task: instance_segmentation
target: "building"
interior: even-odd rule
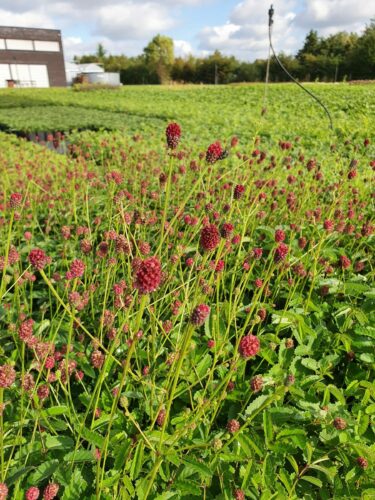
[[[79,64],[68,62],[65,63],[66,71],[66,77],[68,84],[73,84],[77,77],[82,77],[85,82],[94,84],[97,83],[109,85],[116,86],[120,85],[120,74],[115,72],[105,72],[103,68],[97,63],[91,63]]]
[[[5,27],[0,27],[0,87],[53,87],[66,86],[66,79],[61,34],[60,30],[29,28]]]

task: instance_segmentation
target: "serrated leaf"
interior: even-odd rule
[[[319,370],[319,364],[315,359],[311,358],[305,358],[301,359],[301,364],[307,368],[316,372],[320,371]]]
[[[77,498],[84,498],[83,494],[87,486],[87,482],[84,479],[79,469],[75,468],[73,472],[68,486],[65,488],[64,493],[61,500],[77,500]]]
[[[178,496],[178,492],[168,491],[163,493],[162,494],[157,496],[154,500],[167,500],[174,497]]]
[[[265,407],[272,402],[273,398],[269,396],[265,395],[260,395],[249,404],[245,411],[245,415],[250,419],[254,418],[259,411],[260,411]]]
[[[114,453],[115,459],[114,466],[115,470],[120,470],[124,467],[126,460],[129,455],[131,448],[131,441],[130,439],[126,439],[125,441],[114,449]]]
[[[50,449],[68,450],[72,449],[74,445],[74,443],[73,439],[68,436],[57,436],[47,435],[45,442],[45,445],[47,449],[52,450]]]
[[[212,363],[212,357],[208,354],[206,354],[201,360],[198,364],[195,369],[199,378],[200,378],[204,377],[207,373],[208,370]]]
[[[372,404],[368,406],[367,405],[366,411],[365,409],[366,414],[370,415],[374,413],[375,413],[375,403]]]
[[[68,407],[66,406],[55,406],[53,407],[47,408],[43,410],[42,409],[41,415],[44,419],[45,418],[48,416],[57,416],[67,414],[68,410]]]
[[[96,432],[88,429],[84,426],[81,430],[81,435],[85,440],[91,444],[95,445],[97,448],[101,449],[105,446],[104,445],[105,440],[103,436]]]
[[[26,474],[32,470],[33,468],[32,466],[22,467],[24,468],[11,469],[7,475],[6,484],[9,486],[13,485],[16,481],[23,477]]]
[[[95,458],[92,451],[83,449],[75,452],[74,451],[64,455],[64,461],[69,462],[91,462],[95,460]]]
[[[118,472],[114,474],[109,476],[107,474],[105,479],[101,483],[103,487],[109,487],[118,482],[121,476],[122,472]]]
[[[209,467],[203,463],[197,461],[191,458],[187,458],[183,460],[184,464],[193,471],[198,473],[200,476],[205,477],[212,477],[213,474]]]
[[[59,465],[59,460],[55,459],[44,462],[37,467],[29,477],[30,484],[37,484],[43,481],[51,476],[55,471]]]
[[[188,494],[195,496],[202,497],[202,490],[197,483],[194,482],[190,480],[184,479],[179,479],[181,480],[176,480],[174,483],[174,487],[178,489],[183,495]]]
[[[132,460],[130,471],[130,478],[133,480],[137,478],[142,467],[143,461],[144,444],[141,440],[137,445],[134,456]]]

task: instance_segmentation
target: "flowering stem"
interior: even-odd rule
[[[39,271],[40,273],[52,293],[60,304],[68,314],[91,339],[96,341],[101,348],[108,356],[109,352],[100,342],[98,343],[97,339],[84,327],[80,321],[63,301],[53,286],[51,282],[45,273],[43,269]],[[114,360],[117,364],[121,366],[121,363],[113,356],[112,356]]]
[[[0,289],[0,296],[2,299],[4,290],[5,284],[5,279],[8,262],[9,252],[11,239],[12,229],[14,217],[14,210],[12,210],[10,219],[9,224],[8,234],[5,252],[4,266],[3,269],[1,284]]]
[[[127,356],[123,367],[123,371],[117,393],[113,401],[110,417],[108,424],[106,436],[103,448],[103,459],[101,479],[99,485],[99,464],[97,471],[97,495],[99,494],[100,486],[103,480],[105,471],[105,466],[110,434],[111,429],[116,412],[116,410],[127,375],[129,370],[131,358],[132,358],[136,345],[136,334],[140,327],[145,307],[148,300],[148,295],[142,295],[140,303],[140,307],[137,315],[136,322],[134,330],[135,334],[133,335],[132,342],[129,348]]]
[[[165,196],[165,200],[163,213],[161,229],[161,241],[162,243],[164,239],[165,227],[166,219],[169,202],[170,194],[171,181],[172,173],[172,168],[173,164],[172,160],[172,156],[170,156],[169,163],[168,177],[167,182]]]
[[[1,464],[1,476],[2,482],[4,479],[3,474],[5,473],[4,468],[4,458],[3,439],[4,434],[3,425],[3,412],[4,408],[3,403],[3,389],[4,388],[0,387],[0,444]]]

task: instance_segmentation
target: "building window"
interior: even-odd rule
[[[5,50],[5,41],[4,39],[0,39],[0,50]]]
[[[35,40],[34,43],[35,50],[38,51],[59,52],[60,50],[59,43],[56,41],[45,41]]]
[[[6,39],[6,48],[9,50],[15,50],[30,51],[34,50],[33,43],[31,40],[10,39],[9,39]]]

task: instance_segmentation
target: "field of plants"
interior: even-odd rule
[[[331,131],[322,109],[297,88],[286,84],[269,86],[265,100],[264,86],[134,87],[80,92],[69,89],[28,90],[12,89],[0,92],[0,381],[0,500],[166,499],[264,500],[375,499],[375,312],[374,259],[375,85],[309,85],[332,112],[334,127]],[[31,134],[34,141],[51,144],[49,149],[20,137]],[[66,138],[66,155],[54,152]]]

